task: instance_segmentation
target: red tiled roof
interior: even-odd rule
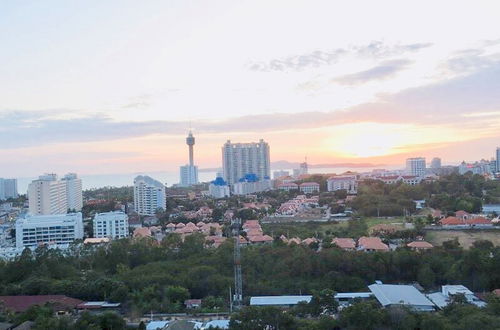
[[[445,218],[441,220],[440,221],[441,225],[461,225],[465,223],[462,220],[455,217],[450,217],[452,216]]]
[[[151,236],[151,232],[149,228],[147,227],[138,227],[140,228],[136,228],[133,233],[133,237],[147,237]]]
[[[379,237],[360,237],[358,241],[358,246],[359,246],[366,250],[373,250],[388,251],[389,247],[385,244],[383,243]]]
[[[433,248],[433,245],[425,241],[415,241],[408,244],[406,245],[409,247],[417,249],[428,249]]]
[[[332,244],[334,244],[343,249],[355,249],[356,245],[354,240],[351,238],[336,238],[332,240]]]
[[[268,235],[262,235],[260,236],[251,236],[248,238],[251,243],[268,242],[272,242],[273,240],[273,238]]]
[[[319,186],[321,185],[315,182],[303,182],[305,183],[300,184],[301,187],[310,186]]]
[[[11,311],[16,312],[23,312],[32,306],[37,305],[41,306],[47,303],[58,305],[63,307],[72,309],[84,302],[78,299],[68,297],[64,295],[38,295],[34,296],[0,296],[0,301],[4,308]]]
[[[475,217],[477,218],[469,219],[468,219],[464,221],[468,224],[474,225],[479,224],[491,224],[491,222],[490,220],[483,217]]]
[[[458,210],[460,211],[455,212],[455,216],[457,217],[461,217],[468,216],[469,214],[469,213],[463,210]]]

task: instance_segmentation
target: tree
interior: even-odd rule
[[[374,301],[367,301],[363,302],[359,302],[344,309],[340,315],[340,325],[348,329],[365,330],[372,330],[387,324],[388,322],[388,317],[385,310],[379,308]]]
[[[265,329],[270,330],[287,329],[292,330],[297,329],[297,325],[296,321],[291,314],[285,312],[276,307],[260,307],[250,306],[244,308],[237,313],[235,313],[231,316],[230,325],[230,329],[241,330],[260,330]]]
[[[318,316],[321,314],[332,314],[336,312],[338,307],[338,303],[335,299],[335,292],[329,289],[325,289],[318,292],[317,291],[313,292],[313,295],[309,304],[309,308],[312,316]]]

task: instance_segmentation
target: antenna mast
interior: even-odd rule
[[[234,252],[234,270],[235,290],[233,298],[233,304],[232,302],[233,309],[237,310],[241,308],[243,303],[242,284],[241,259],[240,243],[239,232],[241,224],[241,219],[237,218],[232,221],[232,234],[235,239]]]

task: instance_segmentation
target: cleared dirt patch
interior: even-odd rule
[[[500,230],[480,231],[482,230],[466,230],[462,231],[448,230],[443,230],[437,231],[428,231],[426,234],[426,238],[431,244],[436,245],[441,245],[445,241],[452,240],[457,237],[460,245],[465,248],[469,248],[475,241],[482,240],[488,240],[492,242],[495,246],[500,246]]]

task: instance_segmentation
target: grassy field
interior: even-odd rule
[[[440,231],[427,231],[425,239],[434,245],[441,245],[445,241],[452,240],[457,237],[460,245],[465,248],[469,248],[475,241],[480,240],[488,240],[492,242],[495,246],[500,246],[500,230],[493,231],[477,230],[472,231],[468,230],[461,231],[444,230]]]
[[[340,235],[344,232],[348,225],[347,221],[337,222],[314,222],[300,223],[296,222],[290,223],[281,223],[263,224],[262,226],[265,233],[274,236],[284,235],[290,238],[296,236],[303,239],[303,238],[315,236],[318,234],[325,235],[333,235],[335,236]],[[403,218],[394,217],[389,219],[381,218],[366,218],[364,219],[367,225],[368,229],[378,224],[403,224]]]

